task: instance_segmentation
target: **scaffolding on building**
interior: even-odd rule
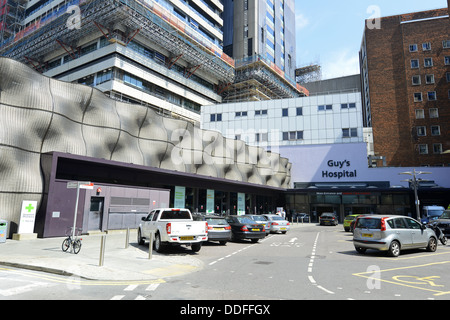
[[[303,84],[316,81],[320,81],[322,77],[321,68],[321,66],[317,64],[313,64],[299,68],[295,69],[296,82],[300,84]]]
[[[223,103],[231,102],[254,101],[260,101],[278,99],[296,98],[297,97],[308,96],[309,94],[307,89],[289,80],[281,70],[272,64],[271,66],[262,56],[256,55],[236,62],[235,79],[234,83],[229,83],[218,92],[222,95]]]
[[[219,48],[212,46],[207,46],[202,43],[200,34],[196,38],[187,33],[181,20],[170,14],[168,10],[151,1],[129,0],[73,0],[56,12],[54,16],[37,22],[38,25],[29,26],[0,44],[0,54],[24,62],[36,61],[33,66],[39,71],[38,64],[43,63],[46,55],[62,47],[69,53],[74,53],[80,39],[100,30],[110,42],[116,42],[126,46],[138,33],[150,41],[159,45],[168,51],[172,57],[182,56],[185,61],[192,66],[191,74],[199,69],[214,76],[219,82],[228,83],[234,80],[234,60],[225,55]],[[74,5],[80,7],[80,25],[76,28],[69,28],[67,24],[72,11],[65,11]],[[116,33],[117,25],[124,26],[127,30],[128,34],[125,39]],[[11,1],[27,1],[25,0],[7,0]]]
[[[21,21],[24,17],[27,0],[0,0],[0,46],[7,39],[14,36],[17,33],[22,29]]]

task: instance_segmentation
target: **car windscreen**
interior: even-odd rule
[[[253,216],[252,218],[254,219],[252,220],[265,222],[268,220],[263,216]]]
[[[254,224],[255,222],[255,221],[248,217],[246,217],[238,216],[237,219],[240,223],[247,224]]]
[[[443,219],[450,219],[450,211],[446,211],[448,210],[444,211],[444,212],[440,218]]]
[[[439,217],[443,212],[443,210],[428,210],[428,216],[433,217]]]
[[[272,220],[286,220],[281,217],[279,216],[274,216],[273,215]]]
[[[210,225],[228,225],[227,221],[223,218],[206,218],[206,220],[209,226]]]
[[[160,218],[161,220],[172,219],[191,219],[191,217],[189,211],[185,210],[166,210],[162,212]]]
[[[356,228],[378,229],[381,229],[381,219],[377,218],[361,218],[357,220]]]

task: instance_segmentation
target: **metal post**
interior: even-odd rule
[[[99,266],[103,266],[104,260],[105,248],[106,240],[106,236],[104,235],[103,234],[101,238],[100,255],[99,262]]]
[[[149,254],[148,259],[152,259],[153,243],[153,232],[150,232],[149,243]]]
[[[77,214],[79,198],[80,182],[77,182],[77,189],[76,200],[74,216],[74,220],[72,232],[72,239],[75,239],[75,232],[76,226]]]
[[[126,233],[126,237],[125,248],[126,250],[129,246],[129,242],[130,228],[128,227]]]

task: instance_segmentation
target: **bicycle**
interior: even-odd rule
[[[65,252],[70,248],[72,248],[72,252],[77,255],[81,249],[82,244],[81,242],[82,238],[78,238],[79,234],[79,233],[82,229],[81,228],[77,228],[76,230],[78,234],[77,234],[73,239],[72,234],[73,227],[71,227],[67,229],[70,233],[66,232],[67,238],[63,240],[62,246],[62,250]]]

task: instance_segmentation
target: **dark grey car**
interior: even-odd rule
[[[205,221],[208,223],[208,241],[219,241],[220,244],[224,245],[232,239],[232,234],[231,227],[223,216],[211,215],[206,215],[196,214],[194,220]]]

